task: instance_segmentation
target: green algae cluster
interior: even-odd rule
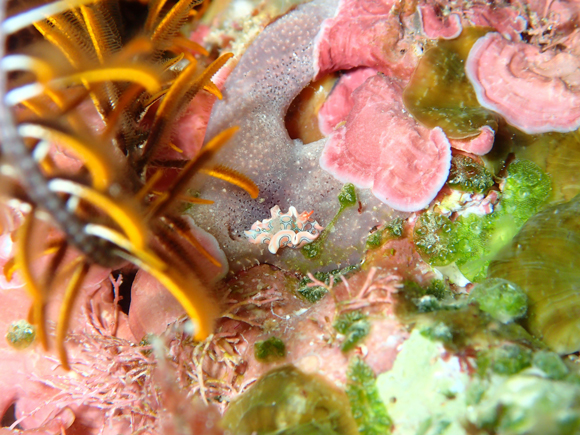
[[[306,276],[301,279],[298,286],[297,293],[306,300],[311,303],[316,303],[326,295],[328,291],[324,286],[308,286],[308,284],[312,283],[312,280]],[[331,277],[334,283],[340,282],[340,276],[345,276],[354,271],[359,270],[359,265],[353,265],[341,269],[337,269],[327,272],[317,272],[313,274],[314,278],[322,282],[326,285],[330,285]]]
[[[473,159],[464,155],[457,155],[452,157],[450,171],[447,183],[452,188],[466,192],[475,193],[486,193],[495,183],[493,176],[484,166],[479,164]]]
[[[503,148],[512,152],[519,158],[533,161],[549,174],[553,183],[553,189],[550,201],[555,202],[568,201],[580,192],[580,131],[565,133],[552,132],[543,134],[529,135],[519,131],[512,127],[506,126],[496,138],[494,147]]]
[[[392,425],[392,422],[388,414],[387,409],[380,397],[376,384],[376,377],[372,369],[361,359],[357,357],[352,360],[349,366],[347,377],[347,386],[346,393],[349,399],[353,415],[358,426],[359,435],[383,435],[389,433]]]
[[[357,204],[358,199],[357,198],[355,187],[352,183],[347,183],[342,188],[338,195],[339,209],[331,221],[330,221],[317,240],[304,246],[301,251],[305,258],[310,259],[315,259],[320,257],[323,246],[328,236],[332,231],[338,219],[344,210]]]
[[[256,359],[261,362],[271,362],[282,359],[286,356],[286,348],[284,342],[280,339],[273,336],[265,340],[257,341],[254,345],[254,354]]]
[[[404,230],[404,221],[401,217],[397,217],[387,224],[382,229],[378,229],[370,234],[367,239],[365,245],[367,249],[375,249],[379,247],[388,240],[402,237]]]
[[[340,314],[334,322],[333,326],[335,330],[344,336],[344,340],[341,345],[342,352],[347,352],[351,350],[362,340],[368,335],[371,326],[367,315],[358,310]]]
[[[222,420],[222,425],[230,434],[244,435],[358,435],[357,425],[352,415],[349,401],[345,393],[334,386],[320,376],[305,374],[293,366],[285,366],[271,371],[258,380],[250,389],[235,399],[229,406]]]
[[[487,313],[493,318],[503,323],[508,323],[525,315],[527,310],[527,297],[524,291],[517,285],[501,278],[491,278],[479,284],[471,290],[468,301],[472,302],[476,302],[481,310]]]
[[[439,40],[434,47],[427,50],[422,57],[408,85],[403,92],[403,101],[406,108],[413,116],[417,120],[428,128],[441,127],[448,137],[454,139],[462,139],[480,134],[480,128],[486,125],[497,131],[497,122],[495,116],[489,111],[481,107],[477,100],[475,92],[465,73],[465,63],[471,48],[476,41],[487,33],[489,29],[471,27],[464,29],[458,38],[451,40]]]
[[[526,327],[545,342],[551,349],[561,354],[567,354],[580,350],[580,255],[580,195],[570,201],[552,206],[542,211],[528,221],[510,244],[503,249],[489,266],[489,276],[506,279],[519,285],[525,292],[529,300]]]
[[[413,240],[421,256],[433,266],[445,266],[455,262],[464,276],[473,281],[480,281],[485,278],[489,263],[502,248],[512,240],[526,220],[530,218],[542,208],[551,194],[551,179],[534,162],[518,159],[510,164],[500,201],[492,213],[485,215],[471,214],[459,217],[453,221],[449,218],[436,212],[428,212],[421,215],[414,228]]]

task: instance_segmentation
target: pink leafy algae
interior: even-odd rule
[[[542,66],[556,61],[556,54],[552,51],[541,52],[540,48],[529,44],[518,42],[510,42],[497,33],[490,33],[476,42],[470,52],[466,66],[466,72],[476,91],[478,99],[481,105],[500,114],[512,125],[529,134],[543,133],[552,131],[565,132],[576,130],[580,125],[580,91],[571,89],[565,81],[565,76],[557,76],[568,72],[564,67],[555,73],[548,73]]]
[[[431,39],[443,38],[444,39],[453,39],[459,36],[462,31],[461,19],[460,15],[456,13],[452,13],[446,16],[440,16],[435,6],[431,4],[427,4],[417,7],[421,17],[423,31],[426,36]]]
[[[321,166],[342,181],[354,183],[358,187],[371,188],[374,195],[393,208],[403,211],[416,211],[426,207],[434,198],[446,181],[449,172],[451,155],[450,144],[442,130],[438,127],[430,130],[420,125],[406,113],[402,103],[402,87],[397,80],[378,74],[368,79],[353,94],[354,105],[343,126],[336,129],[327,144],[321,157]]]

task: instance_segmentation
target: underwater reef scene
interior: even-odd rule
[[[580,1],[570,0],[9,0],[0,3],[0,392],[0,434],[288,435],[292,434],[433,435],[580,435]]]

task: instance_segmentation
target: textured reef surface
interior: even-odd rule
[[[189,37],[213,56],[232,51],[234,55],[180,114],[166,144],[154,158],[184,166],[231,126],[239,128],[211,160],[251,179],[260,191],[253,199],[248,183],[227,184],[228,176],[210,178],[200,170],[185,189],[195,200],[176,209],[183,222],[180,235],[190,234],[198,243],[185,249],[175,238],[182,261],[193,263],[197,276],[211,291],[209,305],[198,307],[201,316],[214,326],[205,339],[199,339],[183,305],[151,274],[127,265],[117,268],[91,267],[74,304],[66,341],[71,371],[65,371],[59,358],[40,348],[23,277],[14,267],[17,231],[24,223],[23,213],[2,204],[0,247],[0,329],[7,338],[0,343],[0,435],[17,433],[62,434],[284,434],[513,435],[580,434],[580,76],[580,4],[574,0],[480,1],[311,0],[235,0],[211,2]],[[67,286],[58,281],[47,300],[45,314],[51,338]],[[36,270],[45,270],[52,257],[40,253],[32,262]],[[160,197],[169,182],[162,178],[156,186]],[[74,264],[74,253],[67,251],[63,264]],[[58,232],[41,227],[50,241]]]

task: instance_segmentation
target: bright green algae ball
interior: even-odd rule
[[[514,218],[517,224],[521,225],[537,212],[546,201],[551,192],[552,186],[550,177],[545,173],[541,169],[537,164],[528,160],[518,160],[509,165],[508,171],[508,175],[503,193],[502,202],[505,212]]]
[[[233,435],[269,434],[284,435],[313,435],[317,434],[328,435],[358,435],[357,425],[352,415],[349,401],[345,393],[334,386],[320,376],[305,374],[293,366],[286,366],[271,371],[261,378],[247,391],[233,401],[226,412],[221,424]]]
[[[465,73],[465,62],[472,46],[478,39],[487,33],[489,29],[477,28],[466,28],[458,38],[451,40],[439,40],[436,45],[425,52],[420,61],[408,85],[403,92],[403,102],[408,111],[420,122],[429,128],[441,127],[448,137],[454,139],[462,139],[480,134],[480,128],[486,125],[497,131],[497,121],[492,113],[479,105],[476,94]]]
[[[508,323],[525,315],[527,308],[527,297],[522,289],[515,284],[500,278],[491,278],[477,285],[471,292],[469,296],[469,302],[474,301],[478,303],[480,309],[489,314],[495,319],[503,323]]]
[[[20,320],[13,323],[9,326],[8,331],[6,335],[6,339],[9,344],[14,348],[19,349],[24,349],[30,346],[34,342],[35,338],[35,328],[31,324],[24,320]]]

